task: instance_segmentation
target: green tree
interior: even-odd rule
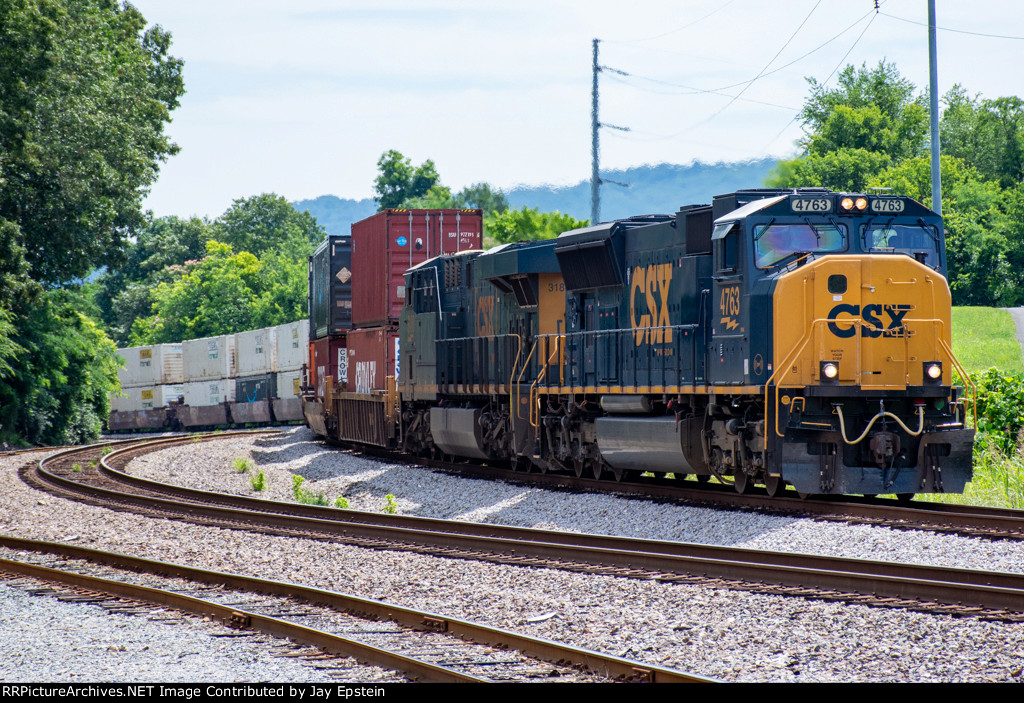
[[[121,263],[127,241],[143,222],[141,201],[158,173],[159,163],[178,149],[164,133],[164,127],[182,92],[181,61],[168,55],[171,36],[157,25],[146,30],[144,17],[132,6],[107,0],[2,0],[0,7],[0,143],[5,183],[0,192],[0,217],[18,225],[18,238],[35,279],[54,283],[85,276],[95,265]]]
[[[805,133],[800,143],[805,153],[796,159],[781,161],[768,181],[769,185],[776,187],[822,186],[843,191],[862,191],[871,176],[900,160],[920,155],[927,146],[928,114],[924,96],[914,96],[915,86],[900,75],[894,64],[881,62],[874,69],[847,67],[840,73],[837,88],[825,89],[813,78],[808,79],[811,91],[800,114]]]
[[[67,444],[96,440],[109,413],[108,393],[118,388],[117,374],[118,362],[114,345],[92,321],[74,308],[82,301],[62,290],[44,291],[33,283],[31,292],[14,304],[19,323],[14,341],[24,350],[17,363],[6,376],[0,375],[0,436],[5,441],[25,441],[48,444]]]
[[[487,215],[494,213],[501,213],[507,210],[509,206],[505,194],[499,190],[494,189],[487,183],[481,182],[466,187],[454,197],[454,206],[460,208],[472,208],[481,209]]]
[[[282,196],[272,193],[266,193],[249,198],[234,200],[232,206],[212,224],[212,237],[229,245],[237,252],[246,251],[258,256],[289,241],[300,241],[312,247],[324,239],[326,232],[308,212],[299,212]]]
[[[955,85],[943,98],[945,107],[940,124],[940,141],[943,152],[960,158],[975,168],[985,179],[998,181],[1002,187],[1009,188],[1024,180],[1024,101],[1017,97],[1004,97],[993,100],[983,100],[978,96],[970,98],[963,86]]]
[[[261,259],[250,252],[234,252],[229,245],[211,240],[207,244],[207,257],[176,268],[177,279],[159,284],[153,292],[153,315],[134,320],[129,340],[132,345],[168,342],[232,333],[275,325],[300,319],[305,313],[307,290],[307,273],[306,254],[298,255],[288,248],[266,252]]]
[[[556,237],[563,232],[582,227],[587,226],[588,220],[578,220],[568,215],[557,212],[540,213],[537,208],[524,207],[517,210],[509,210],[486,217],[484,225],[485,232],[499,243],[518,241],[547,239]]]
[[[432,187],[439,184],[440,179],[433,161],[429,159],[417,167],[413,167],[411,160],[395,150],[390,150],[382,155],[378,161],[378,175],[375,180],[375,199],[379,205],[379,210],[402,207],[407,201],[427,195]]]

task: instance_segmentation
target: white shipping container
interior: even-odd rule
[[[222,335],[215,337],[210,337],[184,341],[182,345],[184,365],[184,382],[196,382],[208,379],[230,378],[236,376],[236,342],[235,335]]]
[[[236,372],[238,376],[246,376],[270,373],[276,371],[277,346],[276,341],[276,328],[271,327],[236,334],[237,363]]]
[[[125,366],[117,371],[122,388],[142,386],[152,386],[164,384],[179,384],[184,381],[183,368],[183,349],[181,343],[171,343],[118,349],[118,353],[125,361]]]
[[[186,405],[196,407],[215,405],[225,402],[235,402],[235,381],[226,379],[212,380],[189,382],[184,384],[184,396]]]
[[[300,369],[303,364],[308,362],[309,319],[305,319],[294,322],[276,326],[277,358],[276,372],[286,372]]]
[[[300,395],[301,375],[301,370],[293,370],[295,371],[278,372],[277,377],[277,393],[276,397],[283,399],[296,397]]]
[[[168,407],[169,403],[177,401],[184,395],[184,384],[176,384],[172,385],[139,386],[122,389],[122,398],[111,393],[111,411],[130,411],[147,410],[157,408]]]

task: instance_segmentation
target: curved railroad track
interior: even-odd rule
[[[707,678],[569,646],[472,622],[339,593],[294,584],[202,569],[63,544],[0,536],[0,545],[13,552],[0,556],[0,579],[7,581],[27,579],[61,586],[58,597],[103,605],[111,612],[138,612],[139,605],[164,607],[220,621],[233,628],[256,631],[318,649],[318,653],[356,658],[359,662],[391,669],[413,680],[448,683],[505,681],[586,682],[626,681],[667,683],[710,682]],[[51,595],[54,591],[28,587],[34,593]],[[295,656],[294,648],[287,648],[286,656]]]
[[[137,453],[198,438],[185,437],[120,447],[104,457],[92,458],[104,448],[90,447],[63,452],[43,460],[33,471],[23,471],[24,480],[43,489],[112,508],[233,528],[336,541],[370,548],[414,551],[441,556],[618,575],[627,577],[703,583],[719,587],[975,616],[1004,621],[1024,621],[1024,575],[846,559],[789,553],[568,533],[495,525],[371,513],[273,501],[187,489],[130,476],[117,469]]]

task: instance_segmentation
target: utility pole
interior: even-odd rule
[[[629,76],[629,73],[613,68],[600,66],[598,61],[599,39],[593,39],[593,46],[592,111],[592,167],[591,190],[592,197],[590,221],[592,225],[600,223],[600,185],[605,182],[612,183],[629,188],[629,184],[601,178],[599,162],[599,128],[604,127],[629,133],[630,128],[607,124],[602,124],[599,120],[599,88],[598,75],[600,71],[605,70],[624,76]]]
[[[936,38],[936,23],[935,0],[928,0],[929,54],[930,82],[930,114],[932,210],[941,215],[942,211],[941,192],[939,124]]]
[[[600,185],[599,162],[599,126],[598,112],[599,98],[598,73],[600,69],[598,61],[599,39],[594,38],[593,43],[592,108],[592,167],[591,190],[591,225],[596,225],[600,220],[600,195],[599,191]]]

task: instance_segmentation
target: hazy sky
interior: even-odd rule
[[[602,167],[617,168],[661,162],[732,161],[793,154],[801,131],[796,116],[807,94],[806,75],[834,86],[834,71],[849,63],[874,65],[886,58],[922,90],[928,83],[926,0],[881,0],[876,14],[874,0],[695,0],[612,2],[389,0],[358,2],[315,0],[132,0],[151,24],[160,24],[173,34],[172,54],[184,59],[186,92],[168,130],[183,150],[165,164],[146,204],[158,215],[220,215],[236,198],[274,191],[294,201],[329,194],[353,198],[371,197],[378,156],[388,149],[397,149],[417,163],[433,158],[444,183],[455,190],[481,180],[505,188],[520,184],[567,184],[590,178],[592,39],[600,39],[600,65],[632,75],[601,71],[601,122],[631,128],[631,133],[602,129]],[[956,83],[987,98],[1024,94],[1024,6],[1011,0],[937,1],[940,94]]]

